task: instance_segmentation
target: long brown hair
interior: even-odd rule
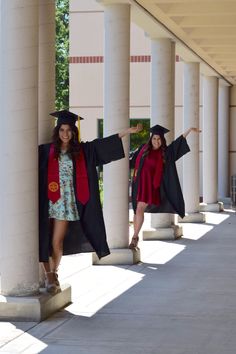
[[[162,156],[164,162],[165,161],[164,154],[167,147],[166,139],[165,138],[163,134],[157,134],[159,135],[161,140],[161,144],[160,148],[162,152]],[[152,133],[146,145],[147,145],[147,146],[143,153],[143,156],[146,157],[152,149],[153,148],[152,143],[152,139],[154,135],[158,135]]]
[[[78,140],[78,128],[74,125],[69,125],[72,131],[72,137],[70,141],[69,140],[69,144],[67,152],[72,158],[75,158],[79,156],[80,148],[80,144]],[[54,145],[55,149],[55,157],[58,158],[60,153],[61,153],[61,148],[62,142],[60,138],[59,137],[59,132],[61,125],[57,125],[53,130],[52,141]]]

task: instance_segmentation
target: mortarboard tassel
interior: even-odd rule
[[[77,125],[78,131],[78,138],[79,144],[81,140],[80,139],[80,116],[78,116],[78,122],[77,120],[78,124],[77,122],[78,127]]]

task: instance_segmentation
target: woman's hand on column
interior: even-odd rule
[[[130,134],[137,133],[143,130],[143,125],[139,123],[140,124],[138,124],[135,126],[129,128],[123,131],[118,134],[120,138],[122,138],[127,135]]]
[[[189,133],[192,132],[199,133],[202,131],[198,128],[196,127],[193,127],[189,128],[184,134],[183,132],[183,137],[186,138]]]

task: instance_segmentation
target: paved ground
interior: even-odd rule
[[[77,271],[75,266],[80,256],[68,257],[63,260],[63,273],[59,276],[72,285],[73,304],[42,323],[0,323],[0,353],[86,354],[236,354],[236,215],[231,209],[221,213],[207,213],[207,224],[184,224],[184,237],[175,241],[146,241],[141,243],[142,255],[142,263],[131,266],[93,266]]]

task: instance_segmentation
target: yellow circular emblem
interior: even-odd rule
[[[58,191],[59,187],[58,183],[56,182],[50,182],[48,186],[48,187],[51,192],[55,192]]]

